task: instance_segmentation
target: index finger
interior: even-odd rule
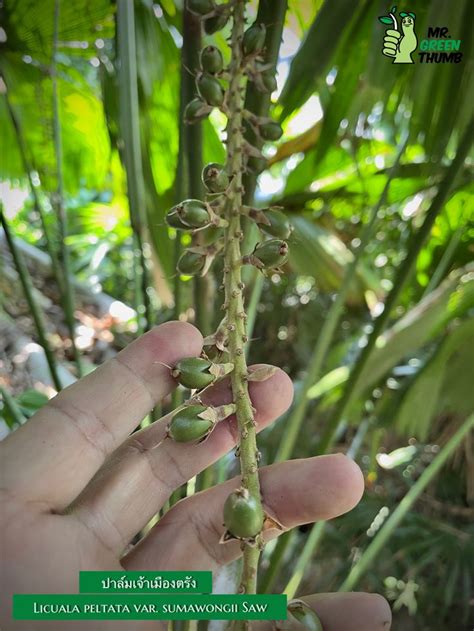
[[[182,322],[168,322],[157,327],[142,336],[101,367],[60,393],[1,444],[3,486],[21,499],[45,504],[49,508],[60,510],[69,504],[87,484],[108,456],[131,432],[146,415],[176,384],[167,365],[173,365],[181,358],[200,355],[202,347],[202,335],[193,325]]]

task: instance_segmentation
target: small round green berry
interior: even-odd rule
[[[261,505],[249,493],[247,489],[242,488],[235,491],[228,496],[224,505],[224,523],[227,530],[235,537],[242,539],[248,539],[253,538],[261,532],[264,520],[264,514]]]
[[[202,69],[206,72],[210,74],[216,74],[220,73],[223,69],[224,62],[223,61],[223,57],[221,52],[216,46],[209,45],[202,50],[200,57]]]
[[[184,119],[186,123],[191,124],[198,122],[203,119],[207,118],[211,110],[209,106],[203,99],[199,97],[194,97],[187,105],[184,112]]]
[[[216,163],[210,163],[204,167],[202,174],[202,181],[210,193],[217,193],[224,192],[228,187],[230,182],[229,177],[223,165]]]
[[[283,131],[280,125],[275,121],[270,121],[260,125],[259,128],[260,134],[263,139],[270,141],[275,141],[281,138]]]
[[[186,250],[179,259],[177,263],[177,268],[178,272],[184,275],[194,276],[201,274],[204,269],[206,262],[206,258],[205,254],[193,252]]]
[[[245,31],[242,42],[242,49],[245,55],[255,54],[260,52],[264,46],[266,34],[266,28],[264,24],[259,24],[255,23]]]
[[[270,225],[266,224],[261,224],[260,226],[263,231],[272,236],[282,239],[286,239],[291,235],[292,227],[288,217],[282,212],[278,210],[270,209],[265,212],[265,217],[270,221]]]
[[[172,370],[172,375],[184,386],[191,389],[201,389],[209,385],[215,381],[215,377],[208,371],[212,365],[212,363],[206,359],[195,357],[191,357],[179,361]]]
[[[267,91],[271,93],[277,89],[277,81],[272,71],[271,70],[265,71],[261,73],[261,79],[264,86]]]
[[[203,227],[210,223],[210,216],[206,206],[202,201],[194,199],[189,199],[183,201],[172,208],[167,214],[166,219],[169,225],[177,229],[189,230]]]
[[[206,411],[207,407],[200,405],[189,405],[176,412],[171,421],[168,428],[168,435],[177,442],[190,442],[199,441],[205,438],[209,433],[213,427],[212,421],[200,418],[198,415]]]
[[[249,156],[247,163],[247,167],[250,172],[256,175],[258,175],[266,169],[268,165],[268,161],[263,157]]]
[[[177,212],[174,207],[168,212],[165,218],[168,225],[178,230],[189,230],[190,228],[188,225],[184,224],[180,216]]]
[[[204,29],[207,34],[213,34],[220,30],[224,28],[229,18],[229,14],[226,12],[222,12],[208,18],[204,22]]]
[[[223,102],[225,93],[223,87],[217,79],[206,73],[202,73],[197,80],[197,86],[199,93],[209,106],[220,106]]]
[[[193,13],[199,15],[206,15],[214,10],[214,4],[212,0],[187,0],[187,6],[188,10]]]
[[[258,258],[261,263],[267,268],[272,269],[284,264],[287,260],[289,251],[288,245],[285,241],[277,239],[271,239],[256,246],[253,255]]]

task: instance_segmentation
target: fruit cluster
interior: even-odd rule
[[[232,371],[234,367],[232,363],[216,364],[207,359],[198,357],[191,357],[180,360],[171,370],[172,376],[183,386],[197,392],[190,401],[176,410],[168,426],[168,436],[177,442],[201,442],[207,438],[217,423],[235,412],[235,405],[224,405],[217,407],[203,405],[201,401],[200,396],[205,389]]]
[[[226,66],[222,52],[215,45],[208,45],[200,52],[200,67],[195,77],[197,94],[185,108],[185,123],[193,124],[206,118],[216,107],[227,117],[226,164],[210,163],[202,171],[202,181],[207,192],[204,200],[186,199],[169,210],[166,219],[169,226],[179,231],[187,231],[192,237],[192,245],[182,253],[177,265],[178,273],[192,276],[204,276],[218,255],[223,258],[224,317],[216,332],[205,339],[207,354],[202,358],[190,358],[180,361],[172,370],[172,376],[185,386],[198,391],[189,402],[177,410],[168,426],[168,437],[180,442],[205,440],[218,422],[232,414],[236,416],[240,439],[241,486],[228,497],[224,505],[225,540],[238,538],[243,542],[244,560],[241,590],[247,592],[254,592],[257,555],[253,552],[262,542],[260,535],[264,527],[265,517],[260,492],[254,411],[248,392],[248,383],[253,378],[246,364],[244,348],[247,341],[246,320],[241,269],[245,265],[252,265],[264,273],[279,273],[287,260],[289,250],[287,240],[291,233],[291,226],[285,214],[278,207],[256,208],[244,205],[242,178],[245,173],[259,174],[266,166],[267,162],[259,147],[266,142],[278,140],[282,134],[281,126],[269,117],[258,116],[244,108],[243,97],[246,81],[250,81],[261,92],[273,92],[276,87],[273,64],[265,63],[266,26],[256,22],[246,29],[244,14],[245,0],[231,0],[223,5],[211,0],[188,0],[187,9],[199,17],[207,34],[215,33],[232,21],[230,41],[230,64]],[[233,396],[233,404],[216,408],[205,406],[200,397],[202,390],[229,374]],[[256,224],[263,236],[251,252],[241,253],[241,246],[244,236],[241,221],[244,217]],[[225,354],[227,363],[214,363],[209,357],[220,361]],[[255,138],[255,145],[246,140],[250,136]]]

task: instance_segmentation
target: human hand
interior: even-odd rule
[[[414,28],[415,19],[414,14],[401,13],[402,20],[401,23],[402,33],[394,29],[388,29],[385,34],[383,44],[383,54],[393,58],[393,63],[414,63],[411,55],[417,46],[417,40]]]
[[[130,434],[150,410],[177,385],[167,367],[182,358],[201,354],[203,336],[190,324],[171,321],[148,332],[101,367],[63,391],[0,444],[1,481],[0,508],[2,562],[0,580],[0,619],[3,629],[51,630],[55,628],[88,630],[119,629],[134,631],[165,628],[163,623],[152,621],[26,622],[11,621],[11,597],[13,593],[77,593],[79,570],[161,570],[216,570],[241,555],[239,542],[218,543],[223,532],[222,509],[230,490],[238,486],[237,478],[178,502],[134,548],[128,544],[160,508],[175,489],[220,458],[236,444],[237,430],[233,417],[219,423],[205,442],[198,444],[179,444],[165,438],[169,415],[136,433]],[[356,463],[340,454],[281,463],[260,469],[264,504],[286,529],[317,520],[328,520],[349,510],[358,503],[363,491],[363,477]],[[307,602],[319,613],[326,631],[388,631],[391,613],[385,600],[374,594],[328,594],[308,597]],[[266,381],[249,383],[259,431],[271,423],[287,409],[292,399],[292,383],[280,369]],[[207,390],[204,401],[217,405],[230,402],[231,394],[228,379]],[[267,539],[279,535],[278,531],[267,531]]]
[[[392,29],[387,29],[384,36],[383,45],[383,51],[382,51],[385,56],[396,58],[399,53],[399,46],[402,35],[398,30]]]

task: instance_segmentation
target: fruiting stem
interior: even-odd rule
[[[126,0],[120,0],[117,4],[117,33],[118,57],[120,62],[118,80],[119,90],[120,130],[123,147],[121,154],[127,177],[127,193],[131,225],[133,234],[133,269],[135,284],[135,298],[138,330],[139,334],[151,328],[154,322],[154,315],[148,290],[150,285],[148,266],[149,260],[145,211],[145,194],[143,177],[139,122],[140,118],[138,90],[134,3]]]
[[[36,212],[39,216],[47,250],[52,262],[52,271],[62,296],[64,292],[62,285],[63,281],[61,273],[61,268],[54,243],[54,235],[48,224],[48,220],[45,212],[40,202],[37,190],[32,178],[33,168],[33,164],[29,159],[20,120],[17,116],[10,102],[8,88],[7,84],[7,90],[4,95],[5,102],[16,136],[18,147],[22,161],[24,170],[27,177],[34,206]]]
[[[59,96],[58,87],[57,57],[58,49],[60,0],[55,0],[54,10],[53,51],[50,69],[52,82],[53,110],[53,140],[56,164],[57,188],[55,198],[55,204],[58,221],[60,260],[63,270],[63,278],[60,288],[63,293],[62,297],[64,309],[64,314],[70,337],[71,347],[79,377],[83,375],[80,353],[75,341],[75,298],[72,280],[72,269],[69,250],[66,240],[68,235],[68,221],[64,199],[63,162]]]
[[[40,344],[43,348],[48,366],[54,386],[59,393],[62,387],[57,368],[56,361],[53,351],[49,343],[46,324],[43,312],[41,306],[36,302],[33,283],[28,269],[21,253],[17,247],[4,213],[3,205],[0,202],[0,223],[5,231],[6,240],[12,256],[14,264],[18,273],[23,290],[35,325],[38,338]]]
[[[7,389],[0,384],[0,393],[3,399],[3,404],[5,408],[10,414],[13,420],[13,424],[10,420],[6,414],[5,419],[10,429],[14,429],[15,424],[22,425],[26,420],[26,419],[14,398]]]
[[[243,157],[242,114],[243,104],[242,85],[244,76],[241,43],[245,25],[244,18],[245,0],[237,0],[233,9],[233,24],[231,42],[230,82],[228,91],[227,166],[229,174],[233,177],[228,195],[226,206],[226,216],[230,224],[225,232],[224,277],[226,312],[230,358],[235,367],[231,375],[232,388],[240,437],[240,451],[241,483],[261,507],[260,486],[258,472],[256,436],[254,421],[254,412],[248,392],[247,367],[244,350],[246,335],[246,321],[241,280],[241,262],[242,256],[240,244],[241,222]],[[243,548],[243,568],[240,589],[243,593],[255,593],[258,561],[260,553],[258,547],[244,543]],[[246,622],[241,620],[242,628],[246,626]]]

